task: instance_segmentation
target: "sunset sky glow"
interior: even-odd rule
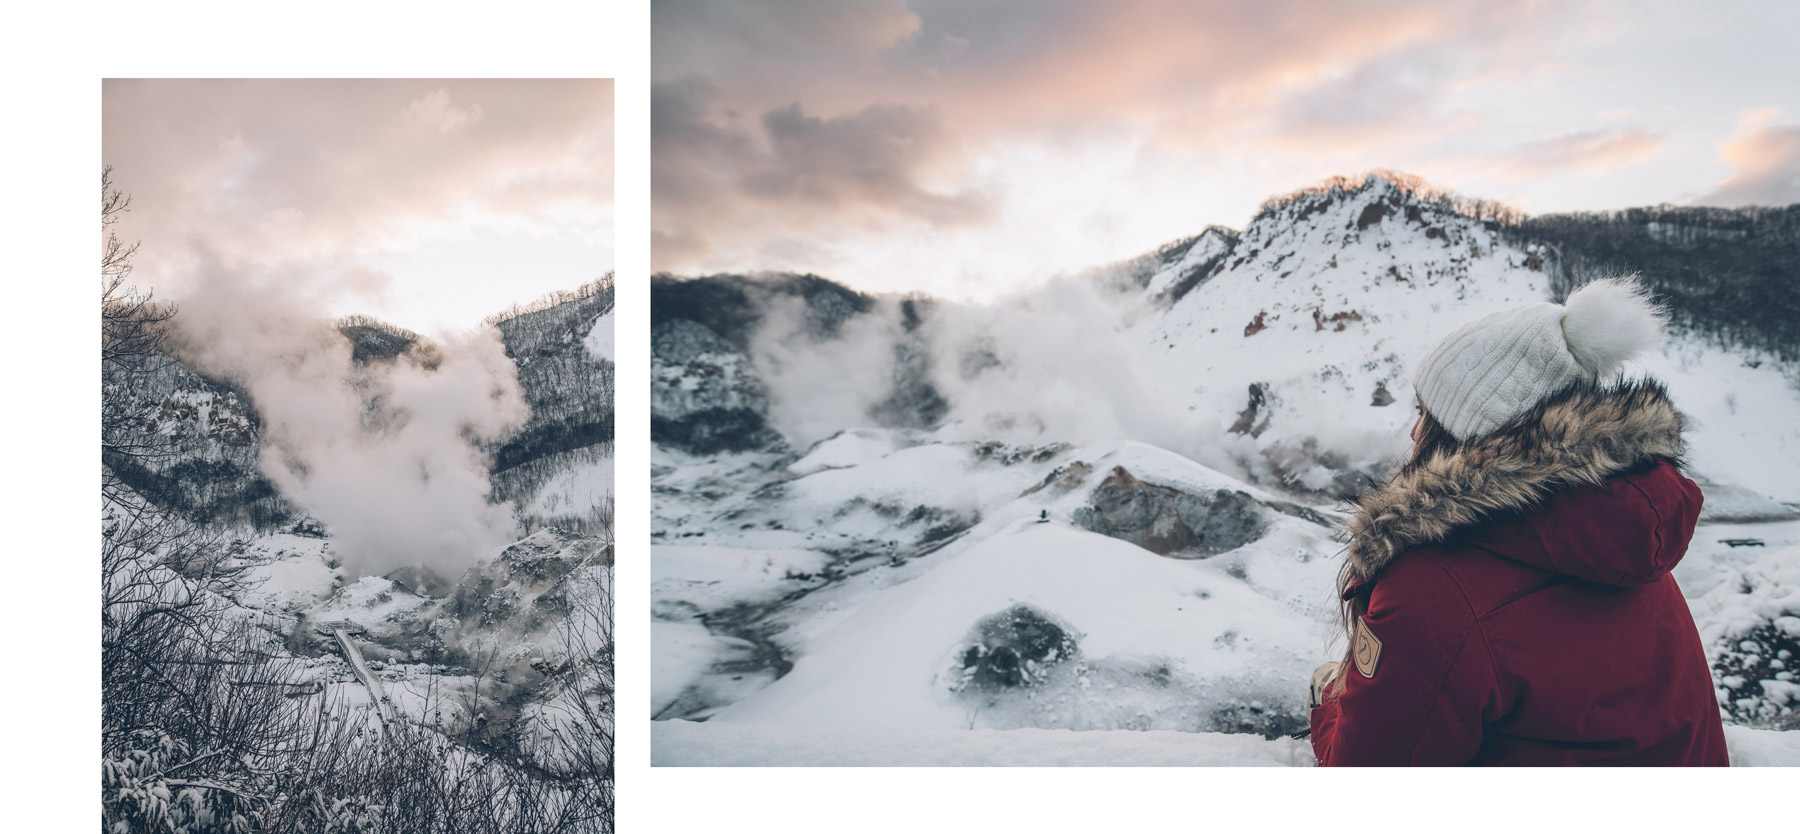
[[[140,243],[133,280],[177,301],[205,269],[257,280],[294,281],[331,314],[367,313],[424,333],[469,329],[485,316],[557,289],[571,289],[613,268],[613,86],[603,80],[109,80],[103,83],[103,161],[113,167],[113,183],[132,197],[131,212],[116,228],[121,238]]]

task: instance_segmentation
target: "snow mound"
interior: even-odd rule
[[[1295,724],[1305,677],[1328,640],[1327,628],[1260,594],[1216,564],[1166,559],[1117,540],[1060,525],[1023,521],[979,543],[918,578],[887,591],[833,625],[787,675],[760,692],[719,712],[712,721],[820,725],[880,725],[947,729],[980,724],[1005,726],[1063,726],[1081,729],[1203,729],[1192,723],[1220,717],[1288,713],[1286,723]],[[1020,603],[1048,612],[1077,632],[1082,660],[1056,682],[999,702],[972,701],[954,692],[956,651],[976,623]],[[1272,729],[1249,720],[1260,732]]]
[[[875,429],[849,429],[841,432],[816,444],[799,460],[789,465],[788,470],[797,475],[805,475],[824,470],[849,467],[867,463],[893,453],[903,447],[904,442],[897,432]]]

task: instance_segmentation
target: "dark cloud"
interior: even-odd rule
[[[1782,206],[1800,203],[1800,125],[1771,125],[1766,123],[1777,114],[1772,108],[1752,112],[1744,118],[1736,135],[1721,146],[1721,155],[1733,168],[1733,172],[1710,191],[1695,200],[1696,204],[1736,207],[1746,205]]]
[[[724,74],[736,77],[774,70],[781,78],[798,71],[840,71],[846,66],[869,67],[885,52],[916,34],[920,21],[903,0],[783,0],[771,3],[706,0],[659,0],[652,4],[652,46],[659,79]]]
[[[959,142],[930,108],[885,104],[827,118],[808,115],[798,103],[770,110],[752,122],[715,105],[712,85],[692,80],[656,84],[652,94],[654,219],[659,267],[709,252],[713,232],[724,229],[731,238],[768,234],[778,237],[828,221],[865,227],[898,221],[945,227],[981,222],[993,214],[995,197],[976,187],[940,191],[929,184],[934,174],[957,165],[962,154]],[[768,243],[787,253],[813,251],[790,240],[770,239]]]
[[[833,210],[860,204],[908,214],[936,225],[956,225],[983,218],[989,213],[990,201],[977,191],[965,190],[950,194],[935,193],[920,184],[920,175],[955,144],[928,109],[899,105],[875,105],[845,116],[826,119],[807,116],[798,104],[765,113],[762,122],[771,149],[766,166],[743,179],[746,193],[778,201],[799,200]]]

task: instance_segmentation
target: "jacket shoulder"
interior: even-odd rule
[[[1551,583],[1554,578],[1549,572],[1513,561],[1466,543],[1451,542],[1416,548],[1402,555],[1384,572],[1375,586],[1375,593],[1380,594],[1384,588],[1391,597],[1430,601],[1434,608],[1460,608],[1472,619],[1482,619],[1504,605]]]

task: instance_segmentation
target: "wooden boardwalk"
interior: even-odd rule
[[[388,728],[396,726],[397,719],[391,702],[379,682],[368,667],[359,649],[358,650],[344,627],[332,628],[332,633],[345,657],[350,664],[356,676],[368,690],[375,705],[385,732]]]

